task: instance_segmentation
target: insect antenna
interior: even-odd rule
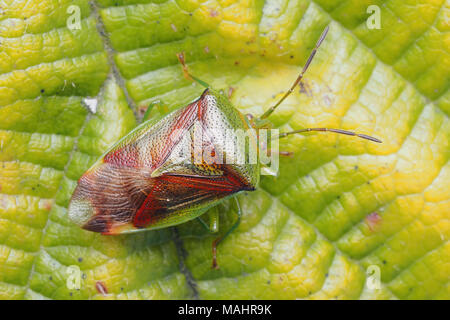
[[[329,26],[327,26],[322,33],[316,44],[309,57],[301,72],[291,87],[278,102],[267,110],[264,114],[259,117],[259,121],[265,119],[271,115],[275,110],[293,91],[302,79],[304,75],[312,61],[318,49],[325,38],[328,32],[329,28]]]
[[[340,129],[326,128],[307,128],[303,129],[297,130],[282,133],[277,136],[274,137],[274,139],[280,139],[289,135],[295,134],[299,134],[309,132],[315,131],[326,132],[332,132],[345,135],[354,136],[364,139],[379,143],[382,143],[382,141],[374,137],[368,135],[356,133],[354,132]]]
[[[268,118],[285,99],[294,91],[295,87],[299,84],[312,61],[317,51],[324,40],[329,30],[329,25],[323,31],[310,55],[307,60],[301,72],[291,87],[276,104],[271,107],[262,115],[255,122],[262,124],[264,119]],[[355,136],[364,139],[379,143],[382,143],[382,141],[374,137],[368,135],[357,133],[350,131],[340,129],[326,128],[306,128],[302,129],[283,133],[273,138],[282,138],[292,134],[299,134],[314,131],[326,132],[330,132],[352,136]]]

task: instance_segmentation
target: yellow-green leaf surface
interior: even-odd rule
[[[103,0],[90,2],[83,0],[2,0],[0,10],[0,299],[105,299],[202,299],[253,298],[292,299],[296,298],[327,299],[450,299],[450,255],[450,190],[449,139],[450,3],[446,0],[268,0]],[[231,96],[232,102],[243,112],[259,115],[281,97],[299,72],[323,29],[329,24],[330,31],[301,85],[269,119],[282,131],[319,126],[337,127],[373,135],[383,140],[382,144],[331,134],[294,135],[281,141],[280,149],[295,152],[293,157],[281,159],[279,177],[263,177],[258,191],[238,196],[244,213],[240,227],[219,246],[219,270],[211,270],[211,239],[196,220],[174,228],[120,236],[103,236],[80,229],[69,221],[66,209],[78,178],[106,149],[135,126],[151,103],[161,99],[171,110],[195,99],[204,88],[185,80],[175,54],[184,51],[192,73]],[[367,6],[375,4],[380,8],[381,29],[367,29]],[[220,204],[222,231],[233,223],[234,201]],[[70,286],[73,269],[81,270],[80,288]],[[96,99],[97,107],[89,111],[85,98]],[[95,287],[99,281],[108,289],[104,292]],[[380,271],[381,285],[376,285],[376,270]],[[153,108],[149,117],[157,116],[161,109]]]

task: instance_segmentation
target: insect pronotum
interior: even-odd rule
[[[267,119],[292,92],[302,79],[328,31],[328,26],[320,36],[305,65],[292,86],[279,101],[259,117],[244,115],[235,108],[226,97],[203,81],[190,74],[182,53],[177,55],[186,78],[194,80],[206,88],[199,98],[186,106],[155,119],[146,121],[133,130],[115,144],[95,163],[80,178],[69,205],[69,217],[84,229],[105,234],[117,234],[169,227],[197,218],[206,227],[213,232],[218,232],[218,211],[216,205],[227,198],[235,197],[237,208],[237,219],[231,228],[212,242],[212,267],[218,268],[216,256],[217,246],[239,225],[241,210],[236,195],[242,192],[255,190],[260,178],[260,165],[258,161],[252,163],[231,161],[223,162],[219,155],[234,159],[250,156],[239,154],[238,132],[248,130],[255,133],[249,135],[249,143],[259,151],[258,137],[263,127],[267,125]],[[271,138],[278,139],[291,135],[313,131],[330,132],[354,136],[380,143],[378,139],[367,135],[339,129],[327,128],[307,128],[283,133]],[[231,133],[231,145],[219,138],[223,132]],[[210,217],[209,226],[199,217],[207,211]],[[281,155],[290,155],[290,152],[280,152]]]

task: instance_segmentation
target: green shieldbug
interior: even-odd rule
[[[144,122],[119,141],[98,160],[79,180],[69,205],[69,216],[75,223],[88,230],[105,234],[118,234],[169,227],[197,218],[219,202],[236,195],[241,192],[256,190],[260,175],[260,163],[247,161],[221,161],[225,155],[227,159],[248,158],[236,133],[252,129],[255,134],[248,135],[250,148],[260,151],[258,139],[261,128],[267,125],[267,119],[284,100],[291,94],[302,78],[328,31],[328,26],[321,35],[301,72],[292,86],[277,103],[259,117],[244,115],[235,108],[226,97],[189,73],[182,54],[178,55],[186,77],[196,81],[207,88],[202,95],[190,104],[159,119]],[[293,134],[315,131],[326,131],[355,136],[377,142],[382,141],[369,136],[339,129],[321,128],[308,128],[282,133],[275,138],[280,138]],[[240,209],[237,200],[238,208],[238,218],[235,224],[222,236],[213,241],[213,267],[217,267],[216,258],[216,247],[228,234],[238,226],[240,219]],[[218,215],[211,215],[211,224],[213,231],[217,231]],[[232,143],[228,143],[218,136],[227,136]]]

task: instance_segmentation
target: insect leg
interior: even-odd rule
[[[306,128],[304,129],[296,130],[279,134],[279,135],[273,138],[276,139],[276,138],[280,139],[289,135],[296,134],[300,134],[308,132],[316,131],[323,132],[330,132],[352,136],[354,136],[368,140],[379,143],[382,143],[382,141],[374,137],[368,135],[356,133],[354,132],[340,129],[326,128]]]
[[[158,100],[151,102],[146,111],[144,115],[143,120],[144,121],[148,120],[153,109],[156,107],[161,115],[165,115],[169,113],[170,110],[169,109],[167,105],[161,100]]]
[[[200,223],[204,229],[210,232],[210,229],[208,224],[200,217],[197,218]]]
[[[212,243],[212,252],[213,256],[212,263],[212,268],[216,269],[220,268],[219,267],[217,263],[217,246],[232,232],[239,226],[241,218],[241,210],[239,202],[237,198],[235,196],[234,200],[235,199],[237,207],[237,219],[230,229],[222,236],[215,239]]]
[[[204,228],[211,233],[216,233],[218,232],[219,220],[219,212],[217,206],[212,208],[212,209],[208,211],[209,220],[210,224],[209,225],[200,217],[198,217],[199,221]]]
[[[178,59],[181,64],[183,68],[183,73],[185,78],[190,80],[194,80],[195,81],[206,88],[210,88],[209,84],[198,78],[192,75],[189,71],[185,62],[184,56],[184,52],[181,52],[176,54]]]
[[[209,228],[211,233],[217,233],[219,229],[219,211],[217,206],[213,208],[208,212],[208,214],[210,223]]]

